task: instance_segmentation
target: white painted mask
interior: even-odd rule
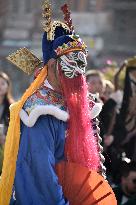
[[[73,78],[81,74],[85,74],[85,71],[87,64],[86,56],[84,52],[80,51],[74,51],[72,52],[71,52],[65,55],[60,56],[58,59],[58,63],[60,64],[61,68],[63,71],[65,76],[69,78]]]

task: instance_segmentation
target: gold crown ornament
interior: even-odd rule
[[[47,39],[51,41],[54,40],[55,36],[55,33],[56,27],[60,27],[64,28],[67,32],[73,31],[72,20],[70,17],[70,13],[68,9],[68,7],[65,3],[65,5],[61,7],[61,11],[62,10],[64,14],[64,18],[65,22],[62,22],[58,20],[56,21],[52,21],[51,19],[52,13],[51,4],[47,0],[43,3],[42,8],[43,11],[42,14],[44,21],[42,23],[44,31],[48,32],[47,33]]]
[[[36,67],[40,65],[43,62],[35,56],[31,51],[26,48],[22,48],[18,50],[7,57],[7,58],[11,63],[15,65],[29,75],[33,73]]]
[[[51,3],[50,5],[49,1],[45,1],[42,6],[42,10],[43,10],[42,14],[44,21],[42,22],[43,28],[47,33],[50,31],[51,27],[51,13],[52,15],[51,7]]]

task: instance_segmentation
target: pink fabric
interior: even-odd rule
[[[81,75],[72,79],[69,79],[64,76],[61,70],[59,71],[60,73],[61,83],[65,98],[70,116],[70,118],[68,124],[67,136],[66,140],[65,153],[68,161],[77,163],[89,168],[97,171],[100,164],[100,160],[97,145],[96,139],[93,134],[93,131],[91,126],[89,110],[89,104],[87,96],[87,86],[86,82],[85,77]]]

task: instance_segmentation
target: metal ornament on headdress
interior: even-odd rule
[[[80,51],[84,51],[85,54],[87,54],[87,50],[86,49],[87,47],[83,41],[82,42],[78,35],[68,35],[72,38],[71,39],[75,40],[72,42],[64,43],[63,45],[58,47],[55,51],[58,57],[59,56],[60,56],[69,52],[76,51],[76,50]]]
[[[53,21],[52,23],[51,17],[52,13],[51,4],[50,5],[49,1],[45,1],[42,6],[43,13],[42,14],[42,15],[44,19],[43,23],[42,21],[43,28],[45,31],[46,33],[47,31],[47,40],[51,40],[50,41],[54,40],[55,36],[55,31],[56,27],[61,27],[68,31],[69,33],[71,30],[72,29],[68,26],[70,26],[70,21],[69,24],[61,22],[62,21]]]
[[[44,19],[43,23],[42,21],[43,29],[48,33],[51,29],[51,13],[52,15],[51,8],[51,3],[50,5],[49,1],[45,1],[42,6],[42,11],[43,9],[42,15]]]
[[[22,48],[18,50],[7,57],[7,58],[11,63],[15,65],[29,75],[33,73],[36,67],[38,67],[42,62],[41,60],[36,57],[33,53],[26,48]]]
[[[74,26],[72,24],[72,19],[70,15],[71,15],[71,11],[70,13],[69,8],[67,4],[65,4],[61,7],[61,11],[62,10],[64,14],[64,19],[67,26],[68,24],[68,26],[73,33],[74,33]]]

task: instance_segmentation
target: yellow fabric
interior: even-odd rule
[[[4,154],[4,145],[0,144],[0,174],[2,171],[3,160]]]
[[[28,97],[32,95],[33,92],[39,88],[47,76],[47,66],[45,66],[42,70],[38,76],[28,89],[26,91],[20,100],[12,105],[10,109],[10,121],[7,135],[6,140],[4,155],[4,159],[2,173],[0,183],[0,205],[9,205],[10,199],[11,197],[14,180],[16,168],[16,162],[19,148],[20,134],[20,120],[19,113]]]

